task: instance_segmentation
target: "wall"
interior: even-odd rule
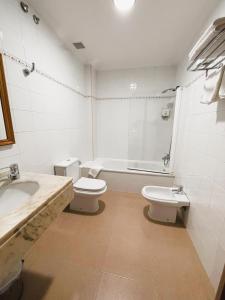
[[[9,147],[0,147],[0,167],[6,166],[13,162],[18,162],[22,170],[33,171],[47,173],[52,173],[54,163],[70,156],[77,156],[84,160],[91,158],[91,102],[89,98],[85,98],[62,86],[36,73],[32,73],[29,77],[25,78],[22,72],[23,67],[8,58],[4,57],[5,70],[16,141],[16,145]],[[19,1],[13,0],[0,0],[0,47],[12,54],[30,63],[34,61],[39,69],[83,93],[87,92],[85,84],[86,71],[84,66],[77,60],[73,54],[64,47],[42,18],[39,25],[34,24],[32,17],[33,12],[31,6],[28,14],[23,13],[19,5]]]
[[[154,160],[161,160],[162,155],[169,151],[173,120],[172,116],[168,121],[162,121],[160,116],[162,108],[172,101],[170,98],[164,99],[145,99],[144,96],[150,96],[161,95],[162,90],[175,86],[175,75],[176,71],[174,67],[154,67],[150,68],[133,69],[113,71],[98,71],[96,77],[96,91],[97,95],[96,106],[96,133],[95,156],[100,157],[107,157],[125,159],[137,159]],[[139,99],[129,99],[129,97],[143,97]],[[144,134],[140,142],[137,138]],[[149,145],[156,145],[152,149]],[[136,86],[133,90],[131,85]]]
[[[179,129],[175,157],[175,166],[176,182],[183,185],[191,204],[187,220],[187,228],[201,260],[215,289],[217,288],[220,277],[225,261],[225,102],[223,101],[209,105],[204,105],[199,102],[204,95],[203,88],[205,73],[199,78],[199,73],[186,72],[187,63],[185,60],[180,66],[178,73],[178,78],[184,87],[182,91],[179,124]],[[225,15],[225,1],[223,0],[212,15],[208,23],[215,18]]]
[[[183,184],[191,203],[187,226],[188,230],[204,266],[216,289],[225,259],[225,195],[225,102],[206,106],[199,103],[202,96],[203,77],[194,83],[183,89],[180,115],[175,167],[177,183]],[[52,173],[54,163],[68,156],[77,156],[84,160],[91,158],[91,101],[35,73],[25,79],[22,73],[22,67],[9,59],[4,58],[9,96],[16,139],[16,145],[8,147],[0,147],[0,167],[4,167],[13,162],[19,162],[22,170]],[[129,100],[123,100],[121,97],[154,95],[160,93],[164,89],[175,85],[175,68],[147,68],[139,70],[129,70],[97,73],[97,96],[104,99],[96,101],[96,156],[105,156],[123,158],[128,159]],[[23,13],[16,0],[0,0],[0,47],[28,62],[35,61],[39,68],[80,91],[85,93],[85,69],[70,52],[66,50],[42,19],[38,27],[33,23],[30,10],[29,15]],[[177,77],[184,86],[197,75],[185,72],[186,62],[182,62]],[[225,15],[225,1],[222,1],[210,19]],[[130,83],[137,83],[136,91],[130,91]],[[120,98],[109,100],[105,98]]]

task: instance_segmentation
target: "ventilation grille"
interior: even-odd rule
[[[81,42],[76,42],[72,44],[74,45],[74,47],[79,50],[82,49],[86,48],[85,47],[83,43]]]

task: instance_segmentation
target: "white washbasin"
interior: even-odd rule
[[[165,204],[173,205],[179,207],[185,206],[189,206],[189,201],[185,193],[184,192],[178,193],[172,191],[172,188],[168,187],[154,186],[145,186],[142,190],[142,195],[147,199],[153,202],[161,202],[161,204]]]
[[[13,182],[9,184],[5,185],[0,188],[0,218],[2,218],[8,215],[10,215],[17,211],[17,210],[22,208],[27,204],[28,204],[32,196],[36,193],[39,188],[39,184],[35,181],[22,181],[20,182]]]

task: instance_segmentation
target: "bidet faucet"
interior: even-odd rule
[[[19,168],[17,163],[13,163],[15,164],[11,164],[9,167],[1,168],[0,171],[0,181],[3,180],[7,179],[6,178],[11,180],[12,181],[20,178]]]
[[[172,187],[172,192],[178,193],[182,193],[183,191],[183,186],[181,185],[177,185],[179,186]]]

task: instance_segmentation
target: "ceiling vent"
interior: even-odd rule
[[[74,47],[79,50],[82,49],[86,48],[85,47],[83,43],[81,42],[76,42],[72,44],[74,45]]]

